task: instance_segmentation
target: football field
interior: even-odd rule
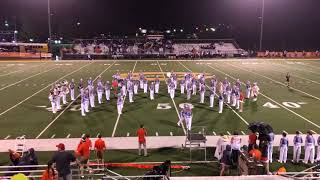
[[[270,124],[278,135],[283,131],[293,134],[297,129],[304,133],[309,129],[320,133],[320,60],[277,60],[255,59],[225,59],[223,60],[208,60],[204,61],[196,60],[139,60],[67,61],[50,62],[0,61],[0,139],[14,139],[20,136],[24,136],[29,139],[38,138],[80,138],[82,134],[88,133],[95,138],[98,133],[106,137],[131,137],[136,135],[136,131],[140,124],[144,124],[148,131],[148,136],[177,136],[184,135],[185,127],[177,127],[178,115],[185,102],[193,105],[193,126],[205,126],[207,135],[215,135],[219,133],[229,134],[236,130],[242,134],[248,134],[247,124],[254,122],[264,122]],[[90,110],[85,117],[81,117],[79,92],[76,90],[77,101],[72,102],[69,95],[67,96],[68,102],[56,115],[51,112],[51,106],[48,96],[53,82],[74,79],[77,84],[82,77],[85,81],[91,77],[95,80],[100,74],[103,81],[112,80],[112,75],[118,71],[124,76],[131,70],[137,79],[140,72],[144,72],[150,83],[157,75],[161,78],[160,91],[153,102],[149,98],[149,94],[145,94],[140,89],[138,95],[134,97],[134,103],[129,103],[128,98],[125,99],[123,114],[119,116],[117,112],[116,99],[113,95],[110,102],[103,101],[103,104],[99,105],[96,98],[96,107]],[[167,72],[175,71],[181,79],[184,73],[190,71],[196,74],[205,72],[208,86],[211,75],[216,75],[219,81],[227,77],[232,84],[238,77],[244,84],[248,80],[252,82],[257,82],[260,89],[260,94],[257,101],[246,100],[244,104],[244,110],[242,113],[225,105],[222,114],[218,114],[217,97],[213,108],[209,108],[209,90],[206,91],[205,104],[199,104],[199,94],[195,95],[188,101],[185,94],[180,94],[180,85],[175,94],[175,98],[171,99],[167,92],[165,81]],[[286,87],[285,78],[288,71],[291,75],[291,88]]]

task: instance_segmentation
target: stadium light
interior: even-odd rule
[[[166,30],[166,34],[167,32],[168,34],[172,32],[170,30]]]
[[[141,33],[145,34],[146,32],[147,34],[147,30],[145,29],[141,29]]]
[[[176,32],[176,29],[173,29],[174,32]]]
[[[6,21],[5,23],[5,26],[8,27],[9,27],[9,25]]]
[[[79,26],[82,24],[79,22],[76,23],[78,27]]]
[[[35,41],[31,38],[28,40],[31,42]]]
[[[183,32],[183,29],[180,29],[180,32]]]
[[[217,30],[214,28],[210,28],[211,31],[215,32]]]
[[[13,32],[16,34],[18,34],[18,31],[16,30]]]

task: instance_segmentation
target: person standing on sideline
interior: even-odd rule
[[[293,158],[292,162],[298,163],[300,160],[301,151],[301,147],[303,142],[303,140],[301,136],[299,131],[296,131],[296,135],[294,137],[293,141],[294,145],[293,152]]]
[[[317,155],[316,162],[319,162],[320,160],[320,135],[317,140]]]
[[[149,88],[150,98],[150,100],[154,100],[154,94],[155,92],[154,91],[155,87],[154,82],[151,82],[151,84]]]
[[[248,152],[249,152],[254,148],[252,147],[256,144],[257,138],[257,137],[254,131],[251,131],[249,135],[248,148]]]
[[[283,132],[282,134],[282,138],[280,139],[279,152],[280,150],[279,162],[282,163],[286,163],[287,159],[288,144],[289,142],[288,143],[287,133]]]
[[[102,169],[104,166],[104,153],[106,149],[105,141],[103,140],[101,135],[99,133],[98,138],[95,142],[94,144],[94,148],[96,153],[97,162],[100,166],[101,163],[102,167],[101,165]]]
[[[157,74],[155,81],[155,94],[158,94],[159,93],[159,89],[160,83],[159,77]]]
[[[304,163],[307,164],[309,160],[312,164],[314,163],[315,149],[315,140],[313,136],[312,137],[312,132],[310,131],[308,131],[307,134],[305,141],[305,152]]]
[[[286,78],[287,87],[289,88],[290,86],[290,75],[291,74],[287,73]]]
[[[75,156],[69,152],[65,151],[65,145],[62,143],[61,143],[56,146],[58,148],[58,152],[55,153],[50,162],[57,164],[55,166],[58,173],[58,180],[71,180],[72,178],[71,172],[70,165],[71,162],[75,162],[76,160]]]
[[[238,163],[238,159],[240,151],[241,145],[241,140],[242,142],[240,135],[239,137],[238,132],[234,132],[232,139],[231,137],[231,142],[232,156],[232,160],[234,165],[237,165]]]
[[[273,160],[272,158],[273,152],[273,144],[275,137],[274,133],[272,132],[271,131],[268,135],[268,160],[271,164]]]
[[[143,145],[144,151],[144,156],[147,156],[146,140],[147,131],[146,130],[144,127],[144,125],[140,125],[140,127],[137,131],[138,140],[139,148],[138,153],[140,157],[141,155],[141,145]]]

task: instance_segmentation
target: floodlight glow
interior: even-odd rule
[[[170,30],[166,30],[166,34],[167,32],[168,34],[172,32]]]
[[[214,28],[210,28],[210,30],[214,32],[215,31],[217,30]]]
[[[180,32],[183,32],[183,29],[180,29]]]
[[[31,42],[35,41],[31,38],[28,40]]]
[[[145,29],[141,29],[141,33],[145,34],[146,32],[147,34],[147,30]]]
[[[16,34],[18,34],[18,31],[16,30],[13,32]]]
[[[176,29],[172,30],[175,32],[176,32]]]
[[[7,23],[4,24],[6,25],[4,26],[9,27],[9,24]]]

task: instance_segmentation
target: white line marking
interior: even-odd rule
[[[53,67],[55,68],[52,68],[48,70],[41,72],[37,74],[35,74],[26,78],[23,79],[14,83],[8,85],[0,89],[0,91],[1,91],[11,86],[13,86],[19,83],[21,83],[21,82],[34,77],[39,75],[50,71],[57,68],[58,67]]]
[[[60,111],[62,112],[58,114],[55,119],[54,119],[42,130],[36,138],[37,139],[53,124],[70,106],[80,97],[80,93],[75,99],[75,100],[69,103],[67,107],[62,110],[64,111]],[[93,80],[93,82],[97,80],[96,79],[109,69],[115,62],[113,64],[108,67]],[[92,64],[91,62],[90,64]],[[85,67],[84,65],[83,67]]]
[[[231,134],[228,130],[227,133],[228,135],[232,135]]]
[[[284,130],[283,131],[284,133],[289,134],[289,133]]]
[[[96,137],[97,139],[100,134],[99,132]]]
[[[309,130],[314,134],[319,134],[313,130]]]
[[[246,71],[252,73],[261,77],[263,77],[277,83],[286,87],[287,87],[287,85],[281,82],[268,77],[261,74],[257,73],[253,71],[250,71],[234,65],[229,63],[225,63],[227,64],[241,70]],[[291,87],[289,88],[299,92],[311,97],[316,98],[314,99],[320,100],[320,98],[310,94],[301,90]]]
[[[178,116],[179,120],[179,122],[181,118],[175,102],[172,98],[170,98],[172,101],[174,105],[176,112]],[[159,61],[157,61],[157,63],[161,72],[162,72],[162,74],[165,80],[166,85],[167,83],[166,79],[167,79],[159,63]],[[186,133],[186,131],[183,123],[181,123],[182,125],[183,131],[185,135]]]
[[[216,137],[216,132],[214,131],[213,130],[213,135],[215,135]]]
[[[112,134],[112,137],[114,137],[117,127],[118,123],[119,123],[120,117],[121,116],[119,113],[115,124],[114,127]],[[134,67],[133,68],[132,72],[133,74],[136,67],[138,61],[135,61]],[[126,97],[126,94],[124,98],[123,105],[124,105]]]
[[[242,131],[241,132],[243,135],[247,135]]]
[[[82,133],[81,138],[85,137],[85,134],[83,134]]]
[[[320,129],[320,126],[317,124],[306,118],[292,110],[286,107],[269,97],[260,92],[261,95],[266,98],[280,106],[290,112],[306,121]],[[206,65],[213,69],[223,74],[224,74],[229,77],[235,80],[236,80],[236,78],[222,71],[217,69],[218,68],[213,68],[212,66],[208,65]],[[241,82],[241,84],[245,85],[245,83]]]
[[[28,100],[39,93],[51,86],[53,83],[62,79],[80,70],[87,66],[88,66],[93,63],[88,63],[90,64],[85,64],[87,65],[83,66],[76,70],[71,72],[72,73],[68,73],[68,74],[61,77],[57,80],[53,82],[47,86],[41,89],[35,93],[23,100],[11,107],[4,111],[0,113],[0,117],[1,116],[11,110],[15,108],[21,104]]]
[[[39,65],[32,66],[27,68],[25,68],[21,70],[14,71],[9,73],[0,75],[0,77],[6,76],[14,73],[21,72],[25,71],[25,70],[40,66],[43,64],[39,64]]]
[[[23,135],[19,137],[24,138],[27,137],[25,136],[27,135]]]
[[[10,138],[10,135],[8,135],[3,139],[8,140],[6,139]]]
[[[129,131],[128,133],[127,131],[127,137],[131,136],[130,135]]]
[[[174,133],[170,132],[170,136],[173,136],[173,134]]]
[[[243,122],[247,125],[249,125],[249,123],[241,116],[228,104],[227,103],[223,103],[229,107],[229,109],[231,109]],[[192,70],[187,67],[182,63],[179,61],[178,61],[184,68],[191,72],[194,72]],[[206,83],[206,87],[210,89],[210,88]],[[216,96],[218,97],[217,93]],[[208,64],[207,66],[209,66]]]
[[[156,134],[157,137],[159,135],[157,131]]]
[[[67,138],[70,138],[71,134],[69,134],[65,137]]]
[[[51,137],[52,140],[56,135],[57,134],[53,134]]]

